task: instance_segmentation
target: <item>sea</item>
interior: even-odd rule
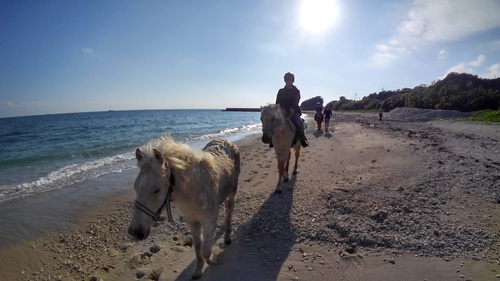
[[[218,108],[208,110],[152,110],[118,111],[76,113],[4,118],[0,118],[0,203],[20,197],[32,196],[47,191],[67,187],[79,182],[112,173],[118,173],[137,167],[134,155],[135,148],[166,134],[172,135],[175,140],[185,143],[195,149],[201,149],[212,139],[223,138],[233,141],[261,131],[260,112],[245,112],[223,111]]]

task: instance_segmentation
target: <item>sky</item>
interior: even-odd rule
[[[302,101],[318,96],[329,102],[343,96],[349,99],[358,99],[381,90],[394,90],[432,83],[451,72],[468,73],[484,78],[500,78],[500,0],[409,0],[405,1],[363,0],[218,0],[80,1],[52,0],[48,1],[4,0],[0,2],[0,117],[93,111],[159,109],[223,109],[227,107],[259,107],[275,101],[277,90],[284,86],[283,75],[289,71],[295,73],[295,84],[301,91]]]

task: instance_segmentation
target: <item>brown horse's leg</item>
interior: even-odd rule
[[[284,174],[283,178],[285,182],[288,182],[289,180],[289,176],[288,172],[289,168],[289,164],[291,156],[291,151],[289,151],[286,163],[285,165]]]
[[[300,155],[301,147],[300,145],[296,146],[294,148],[295,156],[295,160],[293,174],[297,174],[298,172],[298,160]]]
[[[192,234],[193,242],[195,250],[196,260],[195,270],[193,272],[191,278],[193,279],[197,279],[201,277],[204,264],[204,260],[201,253],[201,223],[197,222],[192,222],[188,223],[190,230]]]
[[[285,163],[279,159],[278,160],[278,166],[279,176],[277,184],[275,189],[275,193],[280,193],[282,192],[281,185],[281,180],[283,176],[284,172],[284,167]]]
[[[232,220],[232,216],[235,204],[235,199],[236,193],[231,193],[225,202],[226,215],[225,220],[225,228],[224,243],[227,245],[231,244],[231,236],[232,228],[231,224]]]

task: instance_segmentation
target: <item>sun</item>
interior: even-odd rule
[[[303,0],[300,11],[300,16],[301,24],[306,31],[312,32],[319,33],[324,31],[333,25],[337,17],[338,12],[338,8],[334,0]]]

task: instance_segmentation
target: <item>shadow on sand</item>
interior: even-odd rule
[[[323,130],[317,131],[313,133],[314,137],[318,138],[319,137],[323,136],[327,138],[331,138],[333,135],[334,130],[332,129],[328,132],[324,132]]]
[[[263,204],[259,210],[247,223],[240,225],[232,235],[232,244],[225,246],[220,246],[221,250],[217,258],[217,264],[205,267],[201,280],[208,281],[256,280],[260,281],[269,280],[277,280],[284,261],[287,259],[296,240],[296,232],[292,225],[290,218],[293,202],[293,194],[297,175],[293,175],[288,183],[283,183],[283,190],[281,194],[272,193]],[[175,280],[189,280],[195,264],[194,259],[187,268]],[[218,235],[223,233],[219,231]]]

